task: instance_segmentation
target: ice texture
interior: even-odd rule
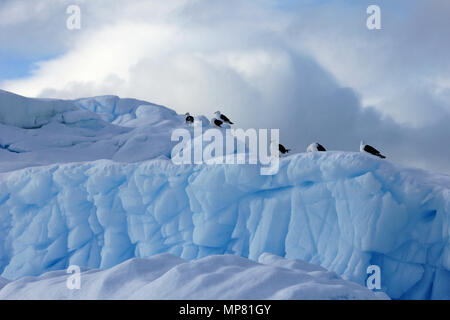
[[[394,299],[450,299],[450,176],[402,167],[366,154],[350,152],[300,153],[281,159],[280,170],[275,176],[262,176],[258,165],[176,165],[170,159],[170,152],[175,142],[170,141],[172,129],[187,128],[184,117],[167,108],[143,101],[109,96],[73,100],[29,99],[0,90],[0,247],[0,275],[10,281],[26,276],[37,276],[49,271],[64,269],[73,264],[89,268],[111,268],[131,258],[144,258],[163,253],[170,253],[183,259],[192,260],[214,255],[231,254],[256,260],[265,252],[292,259],[298,259],[319,265],[363,286],[368,276],[367,267],[374,264],[380,266],[382,290]],[[209,127],[207,118],[199,116],[201,126]]]
[[[116,96],[102,96],[75,100],[31,99],[0,90],[0,172],[5,172],[30,167],[61,163],[81,162],[102,159],[109,159],[118,162],[136,162],[158,158],[170,159],[173,147],[180,141],[171,141],[172,132],[176,129],[187,129],[194,138],[194,127],[185,125],[185,117],[166,107],[135,99],[123,99]],[[197,124],[205,130],[211,127],[208,119],[203,115],[196,116]],[[210,142],[202,142],[205,146]]]
[[[169,160],[159,159],[127,164],[105,160],[22,169],[2,174],[0,178],[0,271],[6,279],[16,279],[29,275],[38,275],[51,270],[63,269],[72,264],[93,268],[110,268],[132,257],[148,257],[162,253],[170,253],[188,260],[219,254],[232,254],[256,260],[265,251],[279,256],[304,260],[321,266],[359,284],[365,284],[368,265],[378,265],[381,269],[382,288],[391,298],[450,298],[450,256],[449,233],[450,188],[449,177],[405,168],[359,153],[328,152],[293,155],[282,160],[279,174],[272,176],[261,176],[257,165],[175,165]]]
[[[70,101],[51,99],[38,99],[28,98],[2,90],[0,90],[0,123],[7,125],[15,126],[25,128],[38,128],[45,124],[49,123],[54,116],[66,112],[78,110]]]

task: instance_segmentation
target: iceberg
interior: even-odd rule
[[[66,268],[70,265],[106,270],[134,258],[146,258],[165,253],[190,261],[220,255],[235,255],[255,261],[265,252],[289,259],[299,259],[322,267],[360,285],[366,285],[368,266],[377,265],[381,269],[381,289],[394,299],[450,299],[450,176],[403,167],[365,154],[351,152],[301,153],[280,159],[280,171],[274,176],[261,176],[259,165],[175,165],[170,159],[170,134],[172,129],[184,126],[184,118],[167,108],[129,99],[121,104],[120,99],[108,96],[64,102],[74,106],[51,115],[39,128],[20,127],[13,121],[0,123],[3,135],[0,139],[0,259],[0,275],[9,281]]]
[[[22,169],[2,174],[0,185],[0,223],[1,227],[0,270],[4,278],[13,279],[65,268],[70,265],[106,269],[134,257],[147,257],[166,252],[190,260],[218,254],[232,254],[256,260],[262,253],[267,252],[288,258],[300,259],[323,266],[349,280],[364,284],[367,277],[366,269],[370,265],[378,265],[381,269],[382,286],[389,296],[395,298],[448,298],[450,293],[449,192],[450,182],[448,176],[436,176],[419,170],[401,169],[390,163],[359,153],[328,152],[323,154],[298,154],[282,160],[279,173],[274,176],[261,176],[257,166],[246,165],[180,166],[161,159],[125,164],[108,160]]]

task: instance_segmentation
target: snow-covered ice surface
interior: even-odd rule
[[[339,152],[296,154],[282,159],[279,173],[274,176],[261,176],[258,165],[175,165],[170,161],[171,131],[176,128],[186,128],[183,117],[167,108],[132,99],[121,99],[111,96],[68,101],[38,100],[45,116],[35,115],[36,127],[20,121],[20,116],[4,119],[5,110],[12,106],[24,104],[21,97],[0,91],[0,168],[0,264],[0,275],[10,280],[39,275],[52,270],[61,270],[72,264],[90,268],[111,268],[133,257],[148,257],[162,253],[170,253],[187,260],[220,254],[232,254],[256,260],[264,252],[307,261],[335,272],[344,278],[363,285],[367,277],[367,267],[374,264],[381,267],[381,286],[390,297],[405,299],[450,299],[450,176],[402,167],[361,153]]]
[[[8,280],[1,277],[0,278],[0,290],[9,282]]]
[[[2,290],[0,285],[0,299],[197,299],[337,299],[390,299],[384,293],[372,291],[355,283],[343,280],[334,273],[317,266],[296,260],[288,260],[268,254],[262,254],[258,262],[232,255],[215,255],[188,262],[170,254],[161,254],[147,259],[133,258],[106,270],[86,270],[80,274],[80,290],[69,290],[66,284],[70,277],[65,271],[53,271],[37,277],[26,277],[8,284]]]
[[[29,99],[4,91],[0,90],[0,172],[4,172],[27,167],[59,163],[90,161],[100,159],[109,159],[121,162],[132,162],[145,160],[161,157],[169,158],[172,148],[177,143],[170,141],[172,130],[179,127],[187,128],[184,124],[184,116],[177,115],[174,111],[164,107],[133,99],[123,99],[113,96],[108,96],[66,101],[47,99]],[[28,111],[34,107],[37,111],[33,112]]]

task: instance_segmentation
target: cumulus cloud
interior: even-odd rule
[[[364,0],[356,5],[333,1],[317,4],[310,1],[298,1],[282,6],[270,0],[250,1],[175,1],[145,1],[141,0],[121,1],[81,1],[83,29],[74,35],[66,30],[44,32],[46,36],[61,33],[61,38],[55,37],[56,47],[66,47],[66,53],[55,59],[39,63],[39,67],[31,77],[3,82],[1,88],[25,95],[64,98],[109,94],[138,98],[169,106],[182,113],[187,111],[209,115],[220,109],[243,127],[280,128],[282,142],[297,151],[303,151],[310,142],[317,140],[331,149],[357,150],[361,138],[378,147],[396,161],[410,165],[449,172],[450,148],[442,148],[450,134],[448,127],[450,89],[448,53],[450,46],[442,40],[448,20],[443,17],[449,6],[442,1],[426,2],[430,5],[400,1],[394,6],[381,0],[383,31],[368,31],[365,27],[365,7]],[[425,26],[423,30],[414,24],[415,19]],[[19,19],[16,24],[29,25]],[[68,2],[61,1],[61,8]]]
[[[402,0],[394,1],[381,0],[376,3],[381,7],[382,21],[382,30],[372,31],[361,27],[365,22],[365,16],[360,15],[371,1],[362,1],[350,6],[341,5],[337,2],[332,2],[325,11],[313,10],[296,22],[295,30],[309,30],[305,32],[301,32],[294,37],[298,47],[306,49],[322,66],[328,70],[344,85],[352,87],[360,94],[364,105],[373,105],[385,114],[393,116],[397,121],[415,125],[432,124],[450,111],[449,88],[450,62],[444,57],[450,55],[450,43],[446,40],[450,26],[450,3],[444,0],[424,1],[412,1]]]

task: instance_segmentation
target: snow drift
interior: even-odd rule
[[[297,260],[287,260],[268,254],[261,255],[258,263],[241,257],[228,255],[218,255],[188,262],[170,254],[162,254],[145,259],[135,257],[107,270],[86,270],[80,274],[80,290],[69,290],[66,284],[69,276],[65,271],[53,271],[36,278],[28,277],[9,283],[5,283],[2,291],[0,281],[0,299],[198,299],[341,299],[389,299],[384,293],[373,292],[355,283],[346,281],[320,267]]]
[[[124,101],[112,96],[49,103],[58,106],[58,113],[44,111],[48,116],[41,126],[30,129],[23,123],[0,119],[0,196],[0,272],[3,277],[12,280],[65,268],[72,264],[90,268],[110,268],[133,257],[148,257],[162,253],[170,253],[187,260],[220,254],[232,254],[256,260],[264,252],[302,260],[323,266],[349,280],[364,284],[367,277],[366,269],[370,265],[380,265],[383,290],[392,298],[450,299],[450,177],[406,168],[360,153],[338,152],[299,154],[282,159],[279,174],[272,176],[261,176],[258,165],[175,165],[169,159],[171,147],[170,134],[173,129],[184,126],[184,118],[167,108],[131,99]],[[0,97],[0,109],[4,109],[10,96],[3,93]]]

